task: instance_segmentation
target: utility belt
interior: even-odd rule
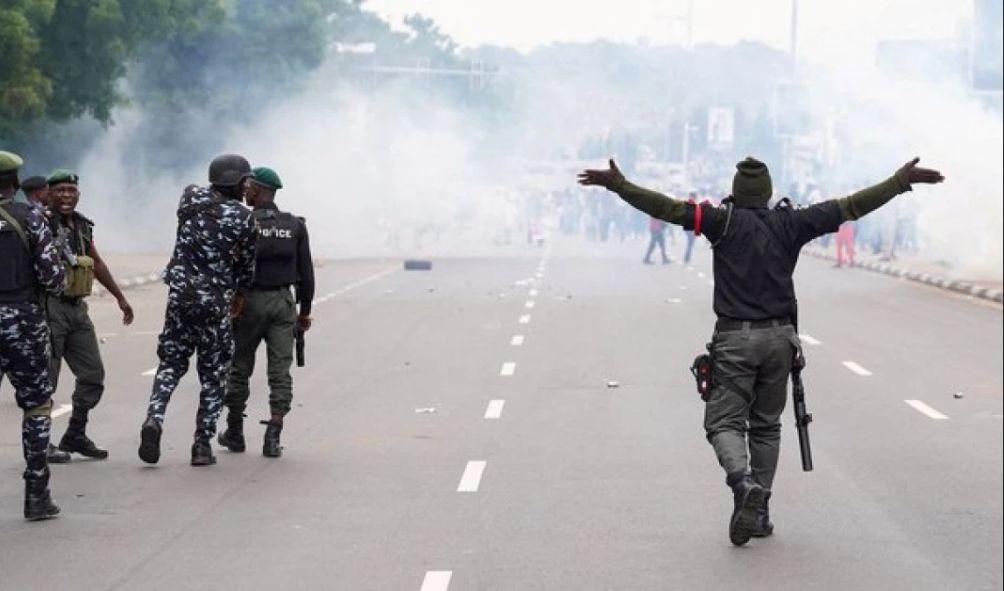
[[[717,320],[715,326],[715,330],[720,332],[777,327],[792,325],[793,323],[790,318],[778,318],[759,320],[746,321],[722,317]]]
[[[272,292],[289,290],[291,285],[285,284],[283,285],[273,286],[253,285],[251,290],[257,291]]]

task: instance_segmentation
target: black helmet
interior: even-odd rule
[[[209,182],[213,185],[225,187],[238,185],[241,181],[251,173],[251,168],[248,160],[242,156],[235,154],[226,154],[217,157],[210,163],[209,170]]]

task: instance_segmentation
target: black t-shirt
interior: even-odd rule
[[[816,237],[836,231],[844,219],[837,200],[830,200],[805,208],[781,207],[773,209],[764,208],[752,209],[705,204],[688,206],[684,228],[694,230],[697,206],[701,208],[701,233],[713,244],[714,294],[714,310],[718,316],[740,320],[756,320],[793,317],[796,301],[792,276],[801,248]]]

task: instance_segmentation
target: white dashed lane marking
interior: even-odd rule
[[[369,276],[349,284],[333,292],[328,293],[319,298],[315,298],[312,302],[314,304],[321,304],[342,294],[383,277],[399,269],[395,266]]]
[[[427,571],[419,591],[447,591],[452,577],[452,571]]]
[[[818,340],[811,336],[807,334],[800,334],[800,340],[810,345],[817,346],[822,345],[821,341]]]
[[[529,315],[521,315],[519,318],[518,322],[521,324],[527,324],[530,322],[531,316]]]
[[[525,335],[513,335],[511,342],[511,346],[523,346],[525,339]]]
[[[525,304],[525,308],[530,309],[534,308],[535,304],[535,302],[531,300],[532,301],[527,301]]]
[[[479,487],[480,481],[486,465],[486,461],[469,461],[466,466],[456,492],[477,492]]]
[[[919,412],[935,420],[947,420],[949,417],[933,408],[920,400],[906,399],[904,402]]]
[[[490,401],[486,409],[484,416],[485,419],[499,419],[501,416],[505,402],[505,400],[498,399]]]
[[[856,374],[862,376],[867,377],[872,375],[872,372],[871,372],[860,365],[853,361],[844,361],[843,365]]]
[[[536,289],[530,289],[528,295],[531,297],[536,297],[538,294],[538,290]]]
[[[516,368],[516,362],[504,362],[500,370],[499,375],[504,377],[514,375]]]

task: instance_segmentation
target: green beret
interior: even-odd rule
[[[0,151],[0,173],[15,172],[19,170],[23,164],[23,159],[18,155],[14,153],[5,151]]]
[[[56,184],[67,183],[76,185],[79,181],[79,176],[71,171],[64,169],[57,169],[52,172],[47,179],[47,184],[51,186]]]
[[[252,170],[250,178],[251,181],[264,186],[277,190],[283,187],[282,183],[278,175],[273,169],[266,167],[257,167]]]

